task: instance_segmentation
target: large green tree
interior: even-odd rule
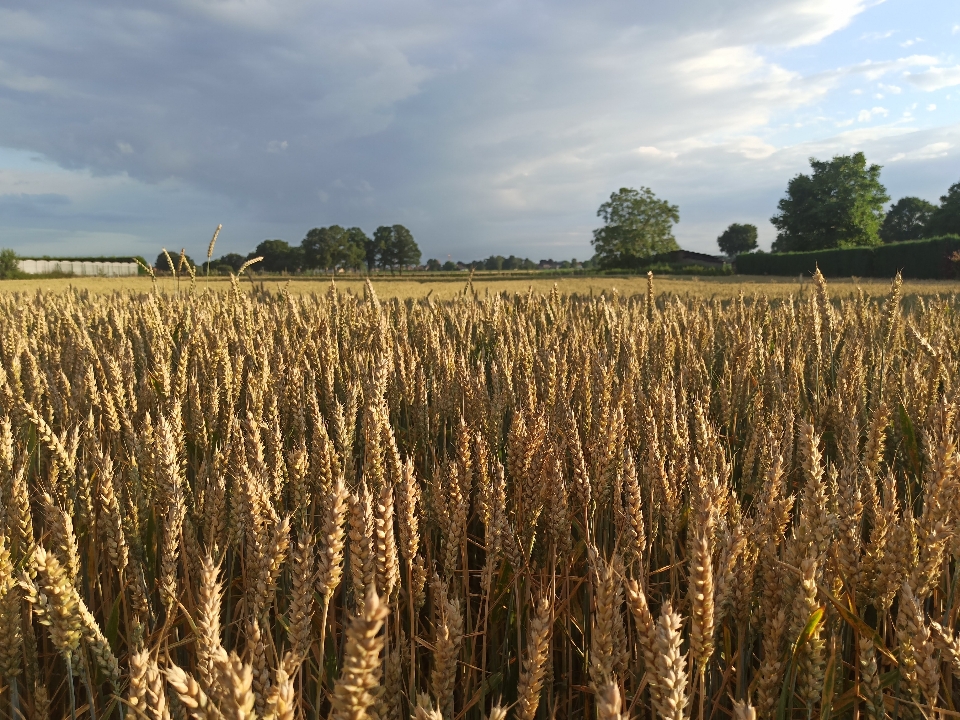
[[[357,227],[347,228],[344,238],[344,242],[339,257],[340,265],[352,269],[359,271],[362,269],[365,259],[365,248],[366,244],[369,239],[361,228]]]
[[[379,226],[374,232],[372,238],[366,243],[365,247],[366,259],[368,270],[372,272],[374,268],[391,266],[389,247],[393,241],[393,232],[391,226]]]
[[[379,257],[379,264],[390,268],[392,273],[396,268],[402,276],[402,268],[420,264],[421,252],[410,231],[402,225],[397,224],[392,226],[384,226],[378,227],[374,234],[374,240]]]
[[[15,251],[11,249],[0,249],[0,279],[7,279],[17,277],[20,273],[17,257]]]
[[[278,239],[268,239],[260,243],[248,259],[259,256],[264,259],[260,265],[261,271],[270,273],[289,272],[296,272],[301,269],[303,262],[303,255],[300,247],[291,247],[286,241]]]
[[[733,257],[741,253],[748,252],[757,248],[758,231],[756,225],[748,224],[732,223],[717,239],[719,249],[727,256]]]
[[[960,181],[950,186],[946,194],[940,197],[940,205],[932,214],[927,227],[926,236],[931,237],[952,234],[960,234]]]
[[[338,225],[328,227],[311,229],[301,243],[303,251],[305,268],[316,270],[332,270],[338,268],[360,269],[364,260],[364,243],[367,238],[360,228],[345,229]]]
[[[821,161],[810,157],[812,175],[799,174],[789,182],[786,196],[778,202],[779,212],[771,218],[771,222],[779,231],[772,248],[774,252],[801,251],[833,248],[876,245],[880,243],[879,229],[884,217],[883,206],[890,199],[879,179],[881,166],[874,164],[868,166],[864,154],[860,152],[847,156],[835,156],[831,161]]]
[[[173,268],[170,267],[167,261],[167,254],[162,252],[158,254],[155,266],[158,271],[169,272],[174,268],[180,272],[186,272],[186,270],[180,267],[180,253],[175,251],[168,251],[169,256],[173,264]],[[197,267],[189,255],[185,255],[183,259],[193,267]]]
[[[342,227],[336,225],[331,227],[319,228],[314,228],[308,231],[301,244],[304,256],[304,267],[310,270],[328,270],[334,267],[333,255],[334,245],[334,236],[341,235],[344,231]]]
[[[604,220],[604,227],[594,230],[592,243],[601,267],[633,267],[644,259],[662,253],[679,249],[672,232],[672,225],[679,221],[679,208],[664,200],[658,199],[648,187],[641,187],[639,191],[632,188],[623,188],[611,194],[610,200],[602,204],[596,214]]]
[[[212,261],[210,265],[211,272],[218,274],[225,274],[231,271],[234,273],[238,272],[240,268],[246,260],[246,256],[236,253],[228,253]]]
[[[935,205],[917,197],[903,197],[893,204],[886,214],[879,231],[880,238],[885,243],[900,242],[921,239],[926,233],[927,226],[933,213],[937,209]]]

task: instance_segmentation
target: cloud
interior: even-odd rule
[[[933,91],[952,86],[960,85],[960,65],[956,65],[952,67],[930,67],[927,71],[919,73],[905,73],[904,78],[910,83],[915,86],[927,91]]]
[[[372,228],[397,221],[411,226],[425,254],[470,256],[560,245],[585,256],[597,206],[614,187],[647,185],[681,206],[681,243],[713,243],[712,223],[729,224],[732,212],[764,219],[787,177],[804,169],[809,152],[839,152],[886,137],[878,129],[810,147],[809,138],[829,136],[832,119],[851,116],[847,81],[881,82],[911,71],[907,92],[943,62],[930,40],[928,54],[836,66],[833,54],[792,49],[815,44],[855,22],[874,0],[685,0],[679,4],[611,0],[473,4],[420,0],[372,4],[294,0],[148,0],[129,6],[115,0],[14,2],[0,14],[0,195],[61,194],[70,203],[45,207],[46,224],[11,214],[0,219],[28,242],[40,229],[65,233],[83,227],[90,243],[136,236],[143,243],[199,244],[192,252],[201,255],[213,226],[225,224],[218,251],[247,251],[266,236],[298,241],[307,228],[334,223]],[[25,155],[8,164],[1,148],[17,148],[46,160],[32,165]],[[899,52],[894,43],[877,43],[870,52]],[[869,122],[888,116],[884,108],[869,108]],[[884,158],[912,148],[883,146]],[[895,84],[876,88],[893,96]]]
[[[885,117],[888,115],[888,111],[882,107],[874,107],[869,110],[864,109],[859,112],[857,118],[858,122],[868,122],[877,116]]]
[[[58,89],[58,84],[49,78],[39,75],[28,74],[17,69],[0,60],[0,87],[24,93],[52,93]]]
[[[863,33],[860,37],[861,40],[869,40],[873,41],[885,39],[890,37],[894,35],[896,31],[890,30],[892,31],[880,32],[871,32]]]
[[[0,208],[7,209],[22,207],[41,208],[51,208],[69,205],[70,201],[68,197],[62,194],[50,193],[37,194],[19,193],[9,193],[0,195]]]
[[[931,55],[913,55],[892,60],[876,61],[869,60],[841,69],[839,73],[845,75],[865,75],[868,80],[874,81],[890,73],[902,72],[909,68],[919,66],[932,66],[938,64],[938,58]]]
[[[947,157],[951,154],[949,151],[955,147],[953,143],[949,142],[938,142],[931,143],[915,150],[907,152],[899,152],[889,158],[887,162],[897,162],[903,160],[924,160],[942,157]]]

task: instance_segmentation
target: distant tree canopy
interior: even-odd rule
[[[946,194],[940,197],[940,205],[934,211],[929,219],[925,233],[927,237],[933,237],[954,234],[960,234],[960,181],[950,186]]]
[[[368,249],[367,260],[369,265],[375,254],[376,263],[381,267],[388,267],[391,271],[398,270],[402,276],[403,267],[414,266],[420,264],[421,252],[410,231],[401,224],[390,226],[380,226],[374,233],[372,247]]]
[[[2,249],[0,252],[0,279],[7,279],[16,277],[20,274],[17,256],[14,250],[10,249]]]
[[[937,209],[936,205],[917,197],[903,197],[890,207],[885,216],[879,231],[880,238],[885,243],[890,243],[922,239],[926,234],[928,225],[932,216]]]
[[[526,269],[532,269],[538,266],[528,258],[520,258],[513,255],[506,257],[499,255],[492,255],[484,261],[482,261],[483,269],[487,270],[502,271],[508,271]]]
[[[820,161],[810,157],[812,175],[799,174],[789,182],[786,196],[779,201],[777,214],[770,221],[779,231],[772,248],[774,252],[800,251],[860,246],[880,245],[879,229],[884,218],[883,206],[890,199],[879,179],[881,167],[875,164],[867,166],[866,159],[862,151],[849,156],[835,156],[831,161]]]
[[[717,238],[718,247],[726,256],[733,257],[741,253],[748,252],[757,248],[758,231],[756,225],[733,223]]]
[[[240,268],[248,257],[237,253],[228,253],[212,261],[210,265],[210,272],[226,274],[226,271],[238,272]]]
[[[333,270],[338,268],[361,269],[365,259],[365,245],[368,239],[364,232],[358,227],[345,229],[338,225],[325,228],[315,228],[309,231],[301,244],[304,255],[304,268],[312,270]]]
[[[286,272],[291,273],[299,271],[303,264],[303,250],[299,247],[292,247],[285,241],[277,239],[262,241],[252,254],[253,258],[259,256],[263,258],[260,268],[264,272],[277,273]]]
[[[597,259],[602,267],[630,267],[651,256],[679,249],[672,232],[672,225],[679,221],[679,208],[664,200],[659,200],[649,188],[641,187],[639,191],[632,188],[622,188],[611,195],[610,200],[602,204],[596,214],[604,220],[604,227],[594,230],[592,243],[595,249]]]
[[[379,227],[372,240],[358,227],[345,228],[338,225],[310,229],[299,246],[292,246],[284,240],[270,239],[262,241],[254,251],[244,256],[232,252],[210,262],[210,270],[215,273],[237,272],[243,263],[258,256],[264,259],[254,267],[256,272],[281,273],[328,272],[346,269],[360,271],[366,266],[371,271],[379,267],[388,267],[392,270],[405,268],[420,263],[420,251],[409,230],[401,225]],[[158,260],[158,268],[166,268],[166,262]]]
[[[166,254],[162,252],[158,255],[155,265],[156,269],[160,271],[167,272],[174,270],[186,272],[184,268],[180,268],[180,252],[172,251],[168,251],[170,258],[173,263],[174,267],[170,269],[167,259]],[[197,267],[188,254],[183,258],[193,267]]]

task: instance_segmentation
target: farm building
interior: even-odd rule
[[[82,276],[136,276],[138,272],[138,266],[136,262],[117,262],[41,259],[20,259],[18,263],[19,269],[26,274],[44,274],[57,272]]]

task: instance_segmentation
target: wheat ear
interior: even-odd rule
[[[379,633],[390,611],[382,602],[372,586],[366,596],[362,614],[354,618],[346,632],[346,644],[342,670],[335,684],[332,702],[331,720],[355,720],[365,717],[374,700],[373,690],[379,685],[381,670],[380,656],[385,640]]]
[[[550,598],[544,597],[538,603],[535,614],[530,621],[528,632],[528,640],[518,687],[518,710],[516,716],[518,720],[534,720],[539,703],[545,668],[549,648],[552,623]]]

